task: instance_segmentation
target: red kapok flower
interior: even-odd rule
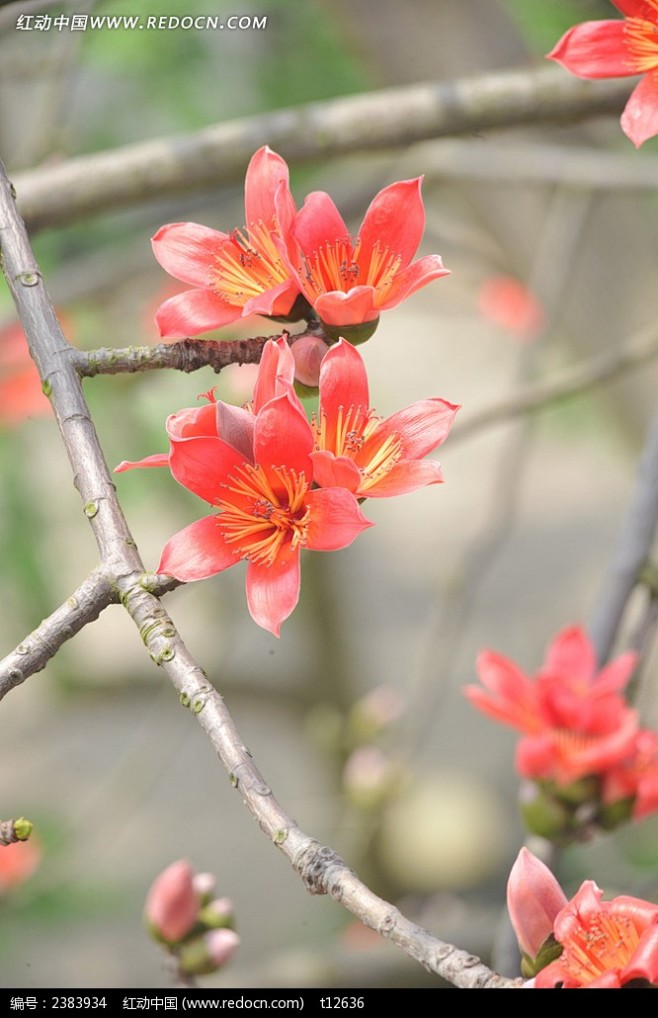
[[[163,226],[153,238],[153,250],[156,258],[165,270],[194,288],[164,301],[155,315],[161,336],[165,338],[192,336],[227,325],[241,317],[254,313],[287,317],[299,295],[299,288],[280,253],[278,244],[284,242],[293,222],[295,208],[288,184],[288,168],[284,160],[266,146],[257,151],[250,161],[245,180],[245,204],[246,228],[226,234],[195,223],[179,223]]]
[[[313,421],[316,451],[312,454],[315,481],[322,486],[343,486],[359,497],[383,497],[405,493],[444,480],[438,462],[422,459],[425,455],[439,446],[446,438],[459,407],[436,397],[420,401],[384,420],[376,416],[370,408],[367,376],[362,359],[354,347],[341,339],[323,358],[320,370],[320,399],[318,412]]]
[[[291,353],[269,344],[272,354],[267,359],[261,388],[254,397],[254,412],[218,403],[179,412],[166,422],[171,444],[170,455],[156,455],[137,463],[124,463],[117,469],[124,470],[137,466],[170,466],[173,475],[181,484],[221,511],[200,520],[175,535],[165,546],[158,570],[185,582],[210,577],[243,559],[247,560],[246,590],[250,614],[259,625],[278,636],[282,622],[290,615],[299,600],[301,547],[319,551],[339,550],[349,545],[362,530],[372,525],[362,515],[354,495],[340,487],[311,490],[313,434],[297,399],[288,386],[285,364]]]
[[[328,330],[337,338],[345,327],[376,323],[379,313],[395,306],[433,279],[449,274],[438,255],[431,255],[412,261],[420,243],[425,225],[425,214],[420,192],[421,178],[393,183],[378,193],[367,211],[357,239],[353,240],[331,197],[323,192],[311,192],[296,217],[288,242],[290,266],[296,274],[300,289]]]
[[[631,753],[638,727],[636,712],[630,709],[619,692],[626,684],[635,665],[636,655],[630,652],[622,655],[597,673],[595,655],[591,641],[580,627],[574,626],[561,631],[549,646],[542,669],[531,679],[510,660],[487,650],[478,656],[477,670],[484,687],[470,686],[464,691],[471,702],[494,719],[511,725],[525,734],[517,747],[516,766],[521,776],[543,780],[553,780],[563,786],[587,775],[602,774],[617,765]]]
[[[630,96],[621,118],[622,129],[637,147],[658,133],[658,0],[612,0],[625,19],[586,22],[569,29],[548,56],[577,76],[584,78],[600,78],[645,75]]]
[[[653,984],[658,983],[658,905],[628,896],[620,896],[609,902],[601,902],[602,892],[592,880],[584,882],[574,898],[566,904],[555,918],[554,937],[564,948],[559,958],[540,971],[535,980],[536,988],[554,988],[561,985],[565,988],[619,988],[632,980],[641,979]]]

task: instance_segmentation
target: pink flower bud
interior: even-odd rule
[[[507,887],[507,902],[510,918],[520,948],[524,954],[534,959],[549,936],[553,931],[554,919],[568,901],[556,879],[546,865],[524,847],[520,851],[511,871]]]
[[[202,901],[210,901],[213,892],[216,884],[216,879],[213,874],[205,872],[193,875],[193,886],[196,893]]]
[[[311,387],[317,387],[319,383],[320,367],[323,359],[329,348],[327,344],[318,336],[306,335],[292,343],[291,348],[295,364],[295,379],[305,385]]]
[[[240,938],[234,931],[227,929],[216,929],[185,942],[177,953],[178,970],[184,975],[195,976],[212,974],[227,963],[236,951]]]
[[[193,882],[193,870],[187,861],[179,860],[163,871],[152,884],[147,897],[145,909],[145,917],[155,936],[170,943],[178,942],[190,931],[195,924],[200,903]]]
[[[233,926],[234,916],[234,908],[231,899],[227,897],[213,899],[205,904],[198,916],[200,922],[209,929],[228,927]]]
[[[217,969],[227,964],[234,954],[240,942],[240,937],[235,931],[223,928],[210,931],[203,937],[206,948],[215,968]]]

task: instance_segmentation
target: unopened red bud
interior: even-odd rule
[[[304,385],[313,388],[318,386],[319,382],[320,368],[322,360],[328,351],[329,347],[321,337],[313,335],[306,335],[292,343],[291,349],[295,363],[295,379]]]
[[[194,887],[192,868],[186,860],[179,860],[163,871],[155,880],[148,893],[145,908],[145,917],[153,935],[158,939],[175,944],[188,934],[195,924],[200,903],[198,895]]]
[[[510,874],[507,887],[507,902],[510,919],[516,935],[519,946],[523,953],[533,959],[538,955],[543,945],[552,933],[555,918],[568,901],[558,882],[546,865],[524,847],[519,853]]]

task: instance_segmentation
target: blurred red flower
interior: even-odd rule
[[[21,326],[15,323],[0,330],[0,423],[10,427],[15,426],[28,417],[46,415],[52,413],[49,399],[44,395],[38,370],[30,355],[26,339]]]
[[[0,846],[0,894],[5,894],[29,879],[39,866],[42,858],[42,849],[33,833],[29,840],[20,840],[7,845]]]
[[[513,336],[523,342],[531,341],[541,329],[544,322],[544,313],[541,303],[529,288],[513,277],[496,275],[486,279],[480,289],[478,296],[478,305],[481,315],[493,323],[505,329]]]
[[[577,625],[560,631],[549,646],[543,666],[533,678],[529,677],[511,661],[493,652],[485,651],[478,656],[477,671],[483,686],[468,686],[465,692],[471,703],[494,719],[512,725],[524,734],[517,747],[516,762],[517,769],[523,777],[554,781],[563,786],[587,775],[604,774],[632,754],[638,728],[637,713],[630,708],[620,692],[628,681],[636,662],[636,654],[627,652],[597,672],[594,649],[584,630]]]

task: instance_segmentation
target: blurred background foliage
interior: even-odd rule
[[[338,850],[376,890],[437,934],[486,957],[499,918],[507,872],[523,836],[516,812],[512,735],[473,715],[459,689],[473,678],[476,651],[489,645],[534,670],[556,629],[589,616],[626,502],[657,380],[654,367],[521,421],[508,423],[441,450],[447,484],[399,500],[365,506],[377,526],[344,553],[304,559],[302,603],[277,642],[247,617],[241,569],[177,591],[166,600],[184,638],[224,696],[277,796],[305,829]],[[420,985],[435,981],[352,921],[335,903],[309,899],[281,857],[259,836],[197,728],[146,655],[128,617],[112,608],[2,703],[4,754],[0,815],[26,814],[34,821],[41,850],[40,867],[2,893],[0,983],[10,986],[167,986],[167,971],[141,928],[141,904],[156,872],[180,856],[217,875],[219,891],[234,898],[242,944],[240,956],[216,982],[230,986]],[[290,169],[297,201],[313,188],[329,189],[355,230],[373,194],[391,181],[423,174],[428,226],[424,252],[439,251],[453,272],[386,316],[365,351],[374,405],[383,416],[431,394],[464,404],[464,418],[573,362],[625,344],[655,318],[656,192],[634,188],[620,171],[607,189],[575,188],[559,178],[519,180],[518,169],[544,151],[567,170],[574,150],[656,160],[655,140],[635,154],[612,118],[572,128],[519,130],[345,158],[320,166]],[[16,31],[11,5],[2,8],[0,44],[0,154],[11,172],[230,119],[387,86],[538,65],[563,31],[578,21],[616,16],[607,0],[367,0],[237,2],[88,2],[43,6],[47,15],[268,15],[266,31]],[[0,389],[0,555],[3,589],[0,636],[7,651],[71,593],[97,561],[50,413],[21,390],[18,413],[8,413],[17,367],[0,360],[9,391]],[[218,179],[216,189],[38,233],[34,249],[72,342],[84,348],[154,343],[153,311],[177,289],[151,256],[149,238],[163,222],[194,220],[225,230],[243,225],[243,191]],[[185,376],[162,373],[90,380],[84,386],[110,465],[165,450],[164,418],[216,384],[221,397],[240,403],[249,396],[254,372],[247,367]],[[655,821],[568,851],[562,865],[566,885],[592,876],[609,891],[657,896]],[[163,470],[120,476],[118,490],[147,567],[154,568],[165,539],[205,510]],[[481,304],[482,287],[501,279],[520,284],[541,311],[519,326],[519,309]],[[657,725],[650,664],[641,698],[645,724]],[[269,323],[254,321],[221,337],[267,332]],[[15,321],[8,297],[0,295],[0,314],[5,329]],[[496,157],[490,180],[481,173],[482,150]],[[440,158],[449,145],[459,157],[457,171]],[[515,166],[508,181],[500,158]]]

